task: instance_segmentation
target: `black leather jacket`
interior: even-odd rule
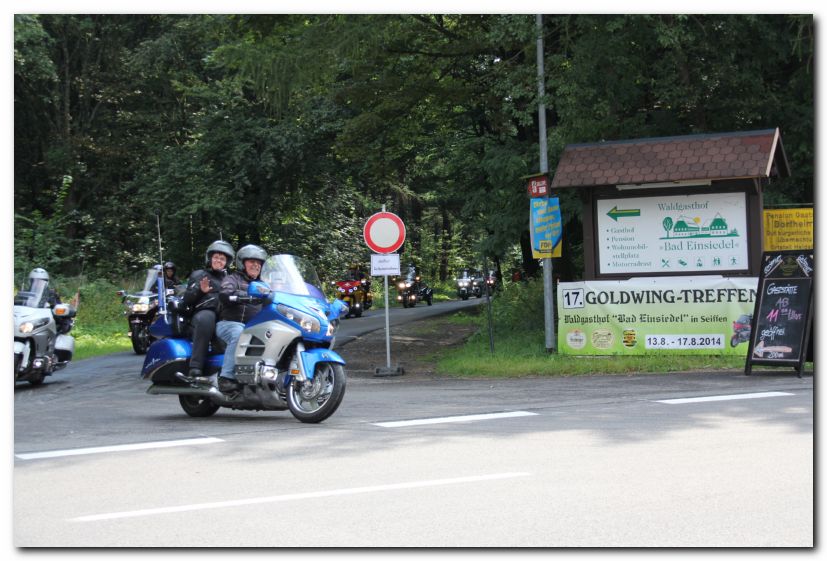
[[[224,278],[221,285],[220,297],[222,306],[219,320],[224,321],[234,321],[243,323],[248,321],[260,311],[262,307],[261,303],[238,302],[231,299],[232,296],[242,296],[246,297],[249,283],[257,279],[251,279],[244,271],[235,271]]]
[[[183,303],[191,307],[193,313],[206,309],[211,309],[219,313],[220,307],[219,293],[221,288],[221,284],[226,275],[224,270],[216,271],[212,269],[198,270],[192,272],[187,282],[187,287],[183,296]],[[205,276],[209,279],[210,285],[210,291],[204,294],[200,288],[200,281]]]

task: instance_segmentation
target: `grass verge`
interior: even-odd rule
[[[463,346],[439,351],[435,357],[437,374],[450,376],[504,378],[535,376],[556,376],[658,374],[674,372],[705,371],[722,371],[743,372],[746,357],[706,355],[587,356],[582,357],[547,353],[545,347],[545,339],[543,330],[530,332],[513,331],[494,334],[494,352],[492,353],[486,324],[482,319],[462,315],[446,316],[446,321],[465,324],[470,321],[483,323],[476,333],[469,338]],[[753,371],[781,371],[778,367],[753,366]],[[804,370],[812,372],[813,364],[807,363]],[[794,375],[794,369],[783,369]]]

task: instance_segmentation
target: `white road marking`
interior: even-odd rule
[[[536,413],[521,411],[469,415],[445,417],[400,421],[373,423],[375,426],[396,428],[398,427],[459,422],[485,420],[502,418],[519,417],[537,415]]]
[[[91,454],[111,452],[118,452],[162,448],[191,445],[196,445],[223,442],[221,439],[209,437],[191,439],[151,442],[122,445],[118,445],[86,448],[29,453],[16,454],[15,457],[23,460],[27,460]]]
[[[754,393],[700,397],[659,400],[655,401],[659,403],[674,404],[679,404],[700,402],[733,400],[762,398],[795,395],[791,393],[781,392],[763,392],[759,393]]]
[[[393,484],[380,485],[301,493],[244,499],[186,505],[91,515],[74,518],[69,520],[75,522],[87,522],[146,516],[242,506],[258,504],[312,499],[388,491],[449,485],[523,477],[531,475],[527,472],[512,472],[505,473],[432,480],[415,481]]]

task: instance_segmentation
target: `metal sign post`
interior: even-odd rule
[[[398,250],[404,242],[406,232],[404,224],[399,217],[392,213],[386,212],[383,204],[382,211],[371,216],[365,224],[363,232],[365,241],[369,248],[375,252],[371,257],[371,276],[384,276],[385,329],[386,335],[386,368],[376,367],[375,376],[388,376],[404,374],[404,369],[399,365],[395,368],[391,367],[390,348],[389,303],[388,274],[400,275],[400,256],[394,252]]]

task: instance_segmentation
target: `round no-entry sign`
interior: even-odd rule
[[[396,215],[389,212],[380,212],[371,216],[367,221],[364,227],[363,232],[365,241],[369,248],[377,253],[385,254],[394,252],[400,248],[405,240],[406,231],[403,221]]]

